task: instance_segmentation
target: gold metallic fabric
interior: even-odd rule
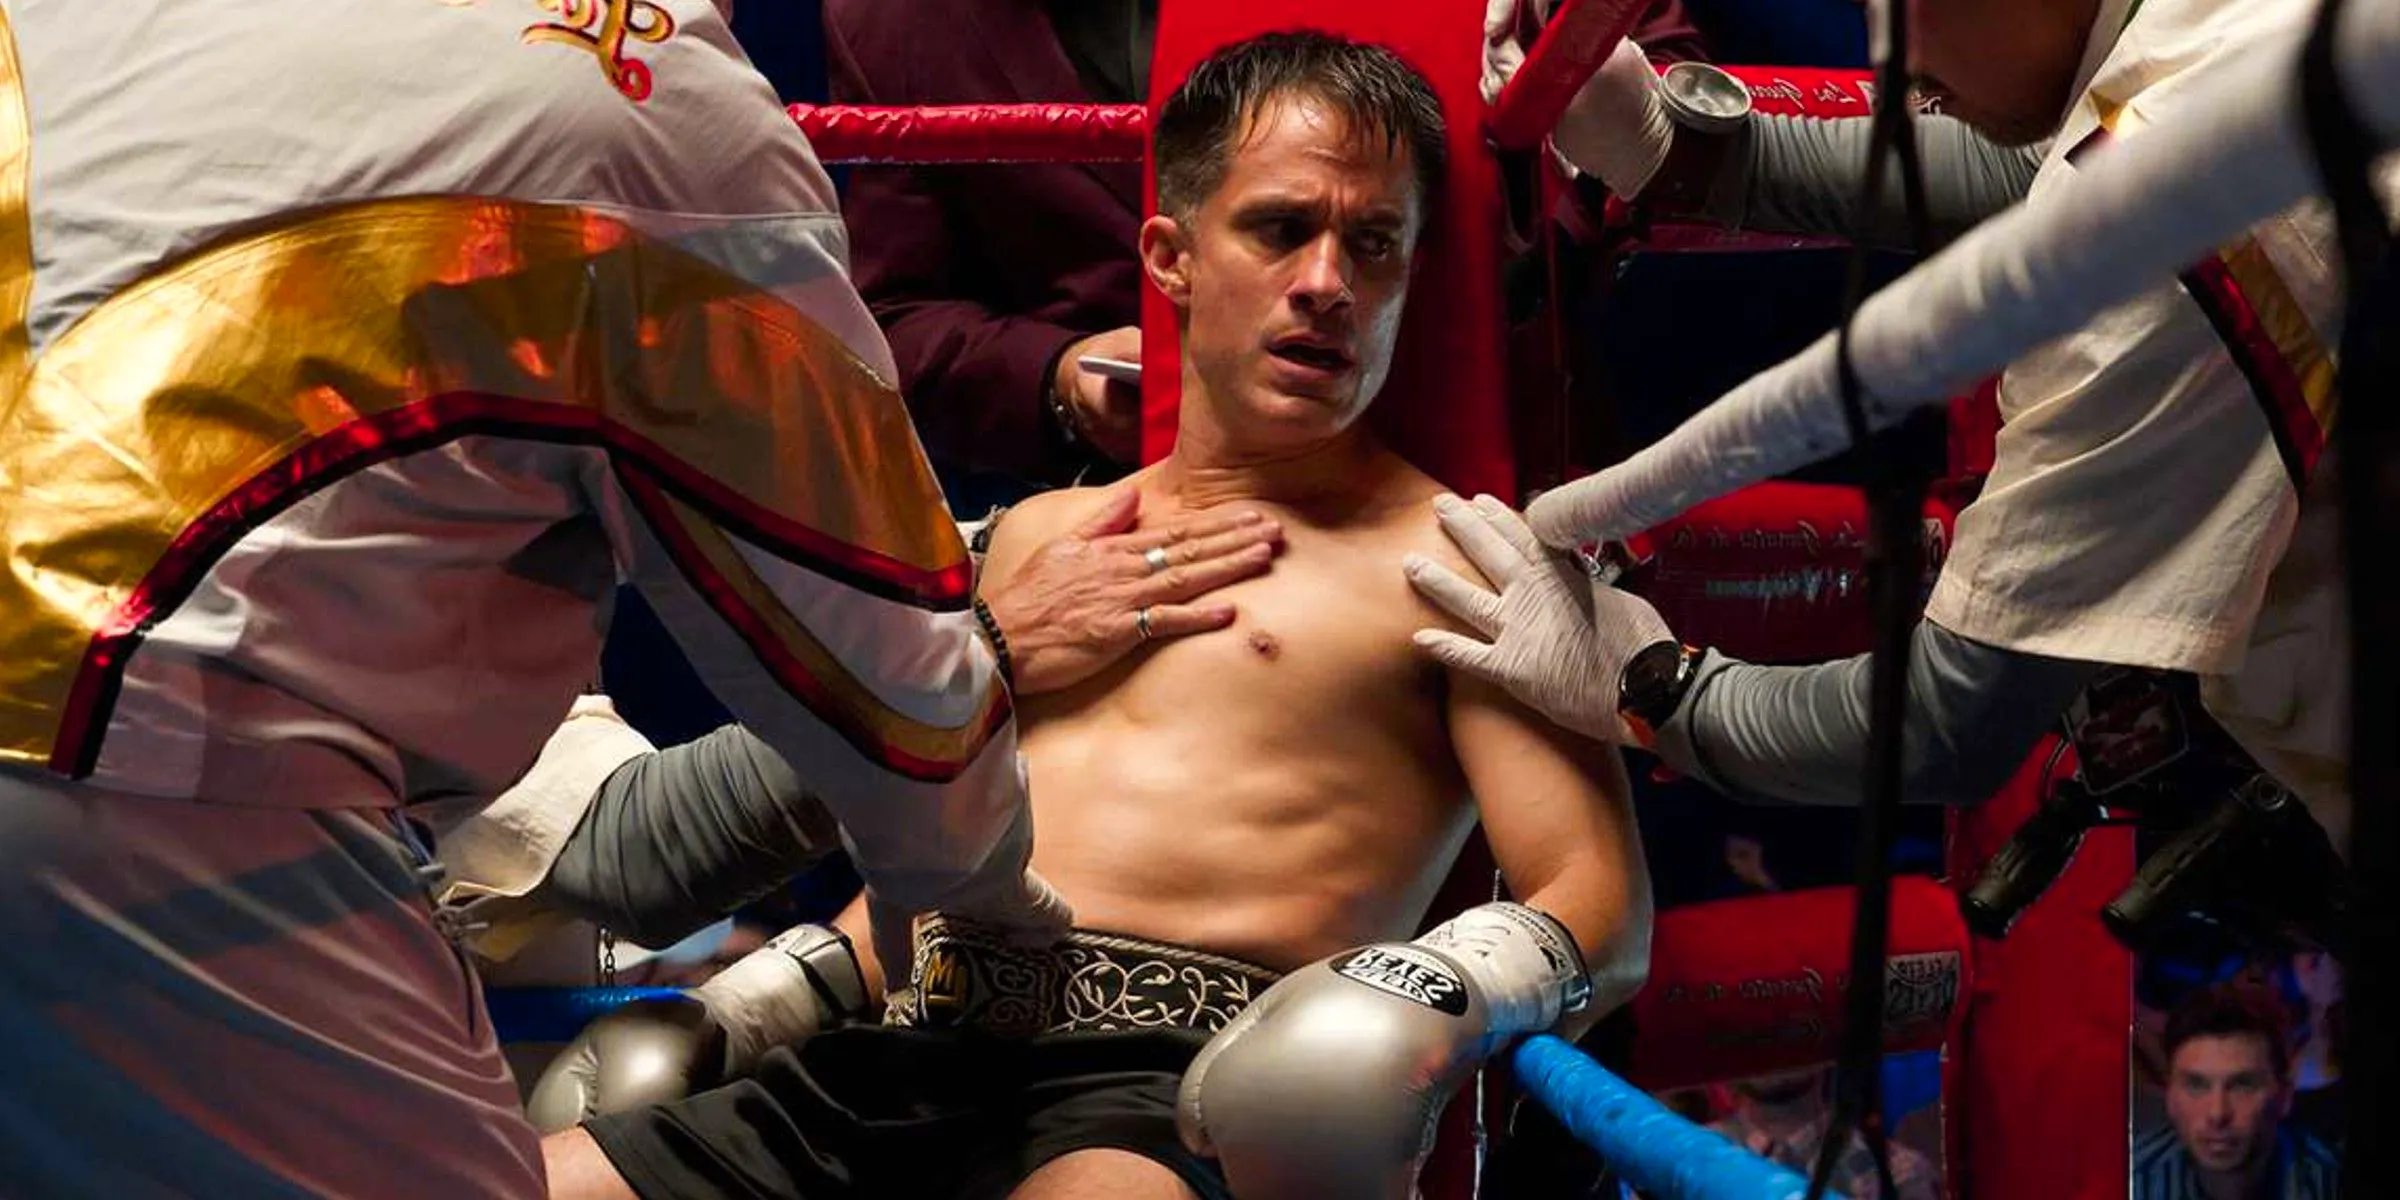
[[[110,297],[27,365],[23,99],[11,86],[0,112],[17,118],[0,189],[0,287],[14,367],[0,383],[0,759],[51,761],[104,716],[108,693],[146,623],[163,618],[224,548],[311,490],[349,470],[473,432],[494,432],[594,444],[648,468],[680,499],[749,539],[878,595],[933,609],[964,608],[971,583],[970,565],[896,393],[834,335],[764,290],[606,216],[572,207],[470,198],[395,199],[317,211],[203,250]]]

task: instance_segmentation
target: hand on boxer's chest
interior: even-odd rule
[[[1318,670],[1347,663],[1359,669],[1412,656],[1412,598],[1397,567],[1384,570],[1389,580],[1374,577],[1374,564],[1400,559],[1397,553],[1380,555],[1368,545],[1299,536],[1288,536],[1285,549],[1262,575],[1227,586],[1194,602],[1232,604],[1237,619],[1227,629],[1160,643],[1149,652],[1160,660],[1226,669],[1306,666]]]

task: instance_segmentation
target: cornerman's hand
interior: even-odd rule
[[[1130,466],[1140,461],[1141,401],[1139,385],[1117,381],[1083,370],[1078,361],[1086,355],[1141,363],[1141,329],[1137,326],[1126,326],[1076,341],[1061,354],[1050,382],[1051,393],[1066,403],[1071,411],[1072,432],[1114,462]]]
[[[1500,586],[1496,595],[1429,559],[1411,554],[1404,564],[1409,580],[1430,600],[1489,640],[1481,641],[1445,630],[1425,629],[1415,633],[1414,643],[1442,664],[1492,682],[1561,725],[1593,737],[1617,743],[1633,742],[1633,733],[1617,712],[1618,689],[1625,662],[1640,649],[1673,636],[1653,606],[1633,594],[1594,582],[1574,560],[1546,549],[1516,513],[1493,497],[1479,495],[1471,505],[1447,494],[1434,500],[1442,528],[1484,576]]]
[[[1486,105],[1494,103],[1507,82],[1523,64],[1525,51],[1519,0],[1487,0],[1484,28],[1483,65],[1480,81],[1480,92]]]
[[[1216,589],[1265,572],[1282,544],[1280,524],[1254,510],[1207,515],[1133,533],[1140,497],[1132,485],[1118,485],[1094,515],[1077,528],[1040,547],[1009,579],[987,582],[980,592],[1007,640],[1018,694],[1031,695],[1068,688],[1113,664],[1145,640],[1140,613],[1148,611],[1148,638],[1165,639],[1225,628],[1236,618],[1232,605],[1194,602]]]
[[[1551,139],[1557,154],[1580,171],[1595,176],[1615,194],[1630,199],[1640,194],[1664,161],[1673,139],[1673,127],[1658,96],[1659,78],[1642,50],[1630,38],[1622,40],[1570,103]],[[1525,61],[1525,49],[1556,5],[1547,0],[1487,0],[1481,92],[1490,104]],[[1520,5],[1534,9],[1521,14]]]
[[[908,979],[913,958],[915,922],[934,912],[986,926],[1022,946],[1047,946],[1074,926],[1074,914],[1068,903],[1037,873],[1029,868],[1032,845],[1032,817],[1029,809],[1021,813],[974,875],[924,900],[911,900],[881,888],[870,877],[864,890],[871,925],[870,946],[886,978],[887,991],[895,980]]]

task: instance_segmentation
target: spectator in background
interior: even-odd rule
[[[2338,1054],[2346,1011],[2341,968],[2329,952],[2315,950],[2298,952],[2291,959],[2289,969],[2303,1009],[2294,1041],[2292,1080],[2294,1092],[2291,1114],[2292,1125],[2323,1138],[2338,1141],[2346,1126],[2346,1109],[2342,1101],[2342,1070]]]
[[[2134,1150],[2134,1200],[2334,1200],[2338,1167],[2334,1154],[2314,1138],[2283,1123],[2293,1096],[2288,1028],[2281,1001],[2261,988],[2231,983],[2194,992],[2168,1016],[2165,1034],[2168,1125],[2141,1139]]]
[[[1833,69],[1862,69],[1869,66],[1866,12],[1859,0],[1692,0],[1694,15],[1726,61],[1760,65],[1786,65]]]
[[[1140,163],[856,168],[844,196],[855,279],[887,335],[928,457],[944,470],[998,473],[1036,485],[1066,484],[1097,466],[1106,477],[1138,456],[1139,400],[1135,389],[1074,370],[1075,358],[1090,352],[1139,361],[1138,265],[1134,248],[1144,194]],[[830,97],[835,103],[893,105],[1033,102],[1133,103],[1146,99],[1157,0],[825,0]]]
[[[892,346],[921,439],[961,507],[973,504],[965,477],[996,474],[1037,487],[1110,478],[1139,458],[1138,389],[1076,369],[1082,355],[1141,360],[1136,245],[1143,193],[1139,163],[855,168],[843,204],[852,239],[853,274]],[[1127,103],[1146,102],[1158,0],[824,0],[831,101],[879,105],[1041,102]],[[1697,56],[1697,35],[1676,0],[1653,0],[1634,36],[1660,60]]]
[[[1729,1085],[1734,1110],[1708,1127],[1754,1153],[1806,1175],[1812,1171],[1833,1117],[1829,1086],[1833,1073],[1830,1067],[1820,1066],[1739,1081]],[[1940,1188],[1937,1169],[1925,1154],[1895,1141],[1887,1144],[1896,1200],[1937,1200]],[[1880,1200],[1883,1196],[1871,1153],[1862,1135],[1852,1133],[1852,1143],[1841,1158],[1829,1183],[1849,1200]]]
[[[1766,852],[1764,844],[1756,837],[1741,833],[1728,833],[1725,838],[1725,864],[1736,880],[1758,892],[1769,893],[1782,891],[1781,885],[1766,868]]]

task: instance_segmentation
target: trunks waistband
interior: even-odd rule
[[[1035,949],[1011,945],[994,933],[935,915],[923,919],[916,929],[909,987],[891,998],[884,1017],[888,1025],[922,1028],[973,1028],[1020,1037],[1046,1033],[1174,1029],[1213,1034],[1225,1026],[1281,975],[1258,965],[1173,944],[1103,932],[1074,930],[1050,947]]]

